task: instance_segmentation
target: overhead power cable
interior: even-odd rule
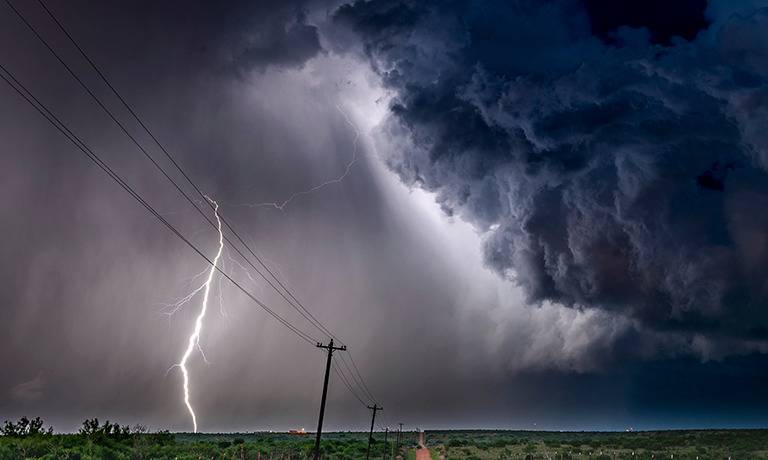
[[[128,130],[125,126],[66,62],[16,7],[8,0],[3,0],[35,36],[59,62],[75,80],[131,141],[153,165],[197,211],[213,228],[217,228],[215,223],[183,189]],[[285,299],[290,306],[297,310],[302,317],[317,328],[316,319],[296,307],[274,284],[271,280],[264,275],[242,251],[242,250],[225,235],[224,239],[273,289]],[[269,270],[233,229],[224,216],[219,213],[221,219],[243,245],[255,256],[262,266]],[[212,206],[203,193],[181,170],[178,164],[168,155],[176,166],[192,184],[202,200]],[[141,125],[145,125],[137,118]],[[323,331],[324,326],[318,328]],[[120,99],[125,100],[116,93]],[[130,107],[126,106],[133,113]]]
[[[38,0],[40,6],[68,39],[94,71],[141,127],[160,149],[171,163],[194,189],[204,202],[212,206],[199,187],[134,109],[111,82],[106,75],[43,0]],[[345,343],[320,322],[312,313],[280,279],[245,241],[224,216],[219,212],[220,218],[235,237],[277,284],[282,290],[278,289],[264,274],[227,239],[228,243],[235,248],[239,255],[290,305],[299,312],[302,317],[328,337],[345,346]],[[74,77],[121,128],[124,132],[128,133],[108,110],[63,61],[55,51],[13,5],[9,1],[5,0],[40,41],[49,49]],[[356,385],[373,401],[377,401],[365,381],[350,351],[348,350],[350,360],[354,369],[354,373],[350,372]],[[196,202],[188,197],[185,193],[151,157],[152,162],[193,206],[203,215],[210,225],[215,226],[214,222],[204,213],[200,210]],[[149,157],[145,150],[140,146],[138,147]],[[129,135],[132,140],[138,145],[134,138]]]
[[[160,149],[171,163],[192,187],[204,202],[211,206],[201,189],[162,143],[138,114],[106,76],[99,67],[56,16],[42,0],[38,0],[39,4],[93,69],[98,76]],[[254,257],[263,270],[267,272],[280,289],[269,279],[246,257],[241,252],[240,254],[263,279],[311,324],[327,336],[342,344],[341,340],[330,332],[298,299],[246,242],[220,211],[219,214],[221,220],[232,233],[240,244]],[[112,114],[105,106],[71,69],[48,43],[10,2],[10,0],[5,0],[35,35],[57,58],[67,69],[74,78],[80,83],[103,110],[107,112],[110,116],[141,150],[147,155],[146,151]],[[153,159],[153,164],[166,176],[195,208],[200,212],[198,205],[188,197]],[[209,224],[216,226],[211,219],[207,218]],[[228,241],[231,246],[235,247],[232,242]]]
[[[367,403],[361,397],[354,389],[350,383],[348,378],[343,372],[339,366],[334,362],[332,365],[333,370],[348,390],[355,398],[362,405],[367,407]]]
[[[77,74],[73,70],[39,32],[9,0],[4,1],[26,26],[99,106],[162,174],[211,226],[217,227],[213,221],[138,141]],[[252,268],[293,308],[308,322],[327,336],[342,344],[344,343],[316,318],[312,313],[280,279],[245,241],[220,211],[218,216],[238,241],[269,275],[272,281],[225,235],[225,240],[246,262]],[[110,81],[99,67],[51,10],[42,0],[38,0],[38,3],[93,69],[98,76],[160,149],[171,163],[194,189],[204,203],[214,207],[206,198],[200,187],[195,183],[174,157],[165,147],[133,108]],[[354,382],[371,400],[375,400],[350,352],[349,358],[354,369],[350,374]],[[342,359],[347,368],[347,363]]]
[[[354,365],[351,366],[349,362],[354,362],[353,361],[350,353],[348,362],[342,352],[339,356],[342,364],[346,370],[349,374],[352,382],[359,388],[361,393],[372,403],[377,402],[376,398],[367,390],[367,387],[358,372],[356,373],[354,369]]]
[[[227,273],[219,267],[184,235],[158,212],[96,153],[31,92],[0,62],[0,77],[28,103],[71,142],[80,151],[104,172],[176,236],[197,253],[202,258],[248,297],[302,340],[311,344],[317,342],[314,338],[283,318],[268,306],[243,287]]]

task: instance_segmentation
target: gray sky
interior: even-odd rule
[[[697,135],[701,120],[683,110],[671,136],[651,140],[635,156],[612,154],[628,147],[609,134],[619,126],[670,125],[669,112],[653,107],[623,113],[623,96],[606,96],[581,80],[617,81],[614,72],[632,59],[647,65],[653,44],[610,45],[588,24],[592,17],[574,15],[573,36],[551,36],[536,62],[523,51],[492,42],[495,59],[454,18],[466,6],[458,2],[428,15],[408,2],[373,2],[340,7],[341,2],[259,2],[223,8],[183,3],[118,5],[53,2],[49,5],[203,190],[221,204],[221,211],[321,321],[348,344],[372,392],[385,408],[381,423],[426,427],[595,428],[764,425],[764,396],[722,391],[719,381],[737,378],[747,390],[760,387],[766,342],[755,329],[763,325],[762,252],[741,264],[738,251],[758,244],[762,220],[743,225],[738,216],[754,214],[767,197],[759,138],[735,108],[708,126],[714,140]],[[181,396],[181,374],[176,368],[202,300],[199,295],[169,318],[163,308],[195,287],[207,265],[78,152],[7,86],[0,87],[0,184],[3,244],[0,248],[0,318],[6,328],[0,339],[0,418],[40,415],[58,430],[74,430],[89,416],[176,430],[192,429]],[[194,352],[190,365],[192,397],[201,431],[314,428],[322,383],[324,355],[300,340],[226,282],[217,278],[200,341],[208,362]],[[213,254],[217,237],[5,6],[0,15],[0,60],[208,255]],[[583,184],[616,179],[598,165],[613,161],[622,174],[615,187],[658,191],[663,198],[702,192],[694,187],[659,187],[651,172],[684,170],[723,181],[733,168],[723,199],[708,197],[684,212],[674,200],[662,201],[682,217],[659,223],[676,230],[708,224],[715,233],[727,219],[733,242],[714,249],[707,228],[693,242],[684,268],[660,272],[654,267],[685,256],[670,250],[686,238],[673,230],[652,249],[632,265],[662,288],[638,289],[624,283],[620,259],[608,259],[628,244],[611,233],[653,223],[644,213],[652,194],[631,202],[624,220],[599,217],[599,194]],[[150,142],[35,3],[17,4],[24,13],[147,146]],[[370,414],[334,377],[325,425],[330,429],[365,429]],[[223,265],[249,290],[314,338],[325,339],[285,304],[261,279],[251,280],[229,247]],[[621,83],[674,105],[715,113],[714,102],[641,76],[621,74]],[[665,51],[676,56],[653,71],[687,75],[705,64],[679,64],[706,47],[696,41]],[[616,106],[615,125],[596,114],[581,114],[596,126],[581,126],[568,117],[577,100]],[[749,49],[733,58],[764,83],[763,54]],[[755,279],[741,284],[707,271],[710,263],[746,271]],[[582,180],[570,176],[568,151],[594,160]],[[731,45],[766,15],[761,12],[730,25]],[[689,151],[723,145],[722,160],[690,158]],[[592,62],[600,53],[611,58],[601,67],[572,72],[573,61]],[[574,261],[557,254],[563,233],[569,234]],[[553,17],[522,2],[516,17]],[[717,88],[717,100],[736,97],[753,88]],[[587,15],[576,2],[554,2],[552,8]],[[543,192],[544,184],[562,183],[568,199]],[[540,154],[541,173],[523,167],[530,152]],[[715,2],[707,11],[712,29],[725,14]],[[572,140],[591,130],[608,133],[589,144]],[[605,260],[588,232],[607,236]],[[675,377],[681,372],[698,377],[692,392]],[[582,210],[581,221],[561,219],[558,209]],[[542,253],[520,249],[532,236],[541,243]],[[713,262],[689,255],[697,249],[721,257]],[[532,148],[509,133],[527,129]],[[730,146],[751,142],[750,158]],[[495,79],[497,74],[518,75],[516,83]],[[708,213],[712,206],[724,206],[726,217]],[[477,61],[486,73],[469,71]],[[525,113],[514,118],[508,104]],[[657,151],[673,152],[668,162]],[[626,136],[644,135],[631,127]]]

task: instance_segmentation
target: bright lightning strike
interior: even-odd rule
[[[360,132],[355,125],[350,119],[346,112],[337,105],[336,108],[343,116],[350,127],[354,130],[355,135],[353,142],[353,152],[350,160],[346,165],[343,173],[339,176],[321,183],[309,189],[293,193],[286,199],[281,202],[273,202],[251,203],[244,204],[239,206],[254,207],[252,208],[269,207],[283,211],[287,205],[300,196],[311,194],[330,185],[341,183],[347,176],[350,172],[352,168],[358,160],[358,144]]]
[[[199,341],[203,323],[207,310],[211,287],[218,263],[223,251],[224,245],[224,241],[221,222],[218,212],[218,202],[206,197],[214,207],[214,214],[217,222],[218,238],[218,249],[211,266],[205,283],[201,286],[175,304],[176,310],[182,305],[190,301],[192,297],[202,290],[204,291],[201,309],[196,319],[194,328],[188,339],[187,347],[180,361],[177,365],[181,370],[183,375],[183,395],[184,402],[192,419],[193,425],[193,431],[197,433],[197,419],[189,397],[189,373],[186,365],[194,349],[197,348],[205,361],[205,356],[202,352]]]

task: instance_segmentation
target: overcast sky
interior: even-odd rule
[[[619,429],[766,425],[768,369],[768,216],[768,109],[768,2],[753,0],[629,1],[623,9],[601,0],[500,1],[299,0],[247,2],[54,2],[46,3],[164,145],[264,261],[324,325],[345,341],[377,402],[384,406],[380,423],[424,428]],[[0,81],[0,216],[0,323],[0,419],[39,415],[60,431],[75,430],[90,416],[182,432],[193,428],[182,398],[179,362],[203,300],[199,294],[170,317],[167,307],[199,286],[207,264],[97,168],[6,84]],[[190,391],[201,431],[315,428],[325,358],[217,274],[200,338],[201,349],[190,357]],[[152,165],[5,4],[0,10],[0,61],[205,254],[215,254],[217,234]],[[163,167],[167,160],[36,2],[12,2]],[[316,340],[328,339],[292,309],[227,245],[221,267],[266,304]],[[370,413],[332,373],[325,427],[329,429],[366,429]]]

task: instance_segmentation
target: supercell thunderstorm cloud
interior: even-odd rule
[[[598,308],[629,318],[643,329],[703,341],[712,347],[763,348],[768,337],[768,291],[764,290],[768,267],[768,224],[762,211],[768,203],[768,151],[760,127],[765,121],[768,10],[745,6],[742,14],[699,6],[713,26],[692,32],[682,23],[680,33],[662,44],[655,37],[674,32],[652,23],[605,24],[578,1],[453,2],[359,2],[339,8],[333,21],[361,38],[341,44],[365,57],[396,95],[379,134],[386,144],[386,162],[405,183],[434,192],[445,213],[470,221],[485,234],[484,259],[494,271],[522,286],[530,302],[550,301],[573,308]],[[629,2],[662,9],[658,15],[675,14],[659,2]],[[602,26],[604,37],[593,35],[594,23]]]
[[[394,425],[399,417],[431,427],[578,428],[765,426],[768,403],[768,99],[768,0],[607,1],[599,0],[299,0],[247,2],[137,2],[133,5],[50,1],[52,9],[212,201],[268,266],[329,329],[342,338],[383,406],[382,424]],[[324,361],[179,242],[88,163],[7,86],[0,90],[0,184],[1,204],[0,320],[6,325],[0,341],[0,418],[40,414],[61,430],[76,430],[84,417],[93,416],[175,430],[261,430],[312,427],[316,420]],[[7,7],[0,12],[2,49],[0,60],[122,174],[164,216],[249,291],[317,341],[328,339],[295,311],[163,180]],[[36,2],[14,3],[109,106],[121,107]],[[331,380],[327,429],[358,429],[369,420],[339,381]],[[205,293],[168,313],[168,299],[182,299],[205,280]],[[132,120],[125,125],[144,143],[145,135]],[[183,372],[167,372],[183,351]]]

